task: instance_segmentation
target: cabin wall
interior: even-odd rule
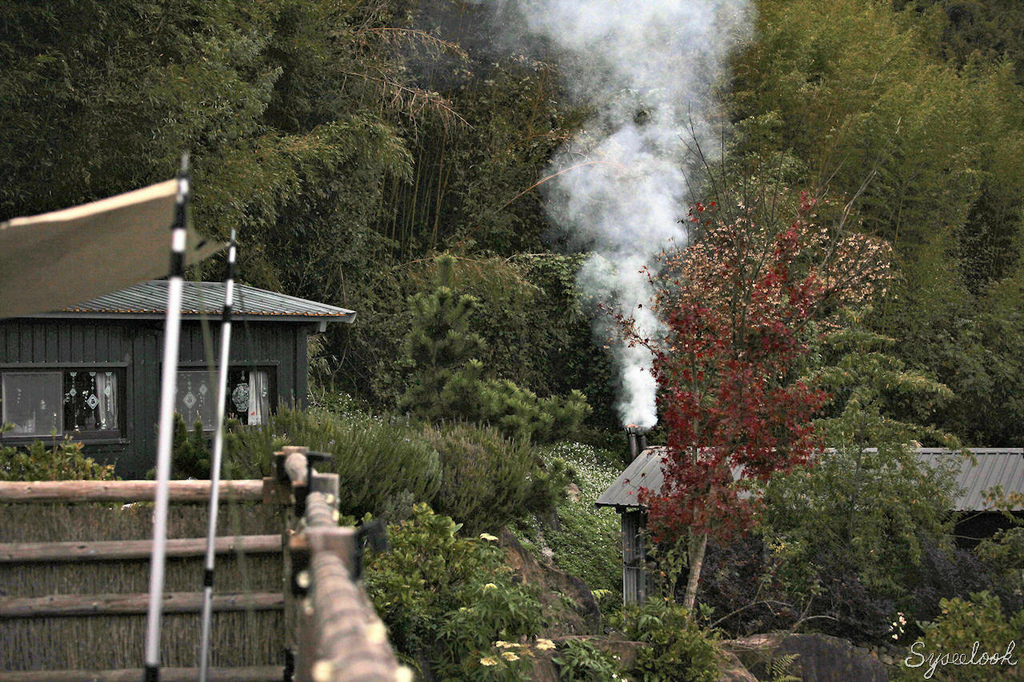
[[[86,453],[101,463],[114,463],[117,474],[125,478],[141,478],[155,466],[163,342],[163,320],[84,320],[24,318],[0,322],[0,369],[109,368],[123,370],[124,380],[121,437],[86,441]],[[272,369],[276,377],[276,406],[296,405],[304,408],[307,399],[306,340],[310,328],[308,324],[253,321],[235,321],[232,332],[231,364],[235,366]],[[219,321],[208,325],[205,333],[200,322],[183,321],[181,333],[179,361],[182,369],[206,367],[219,357]],[[19,440],[1,436],[5,444],[15,444]]]

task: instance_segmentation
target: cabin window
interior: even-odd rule
[[[2,396],[0,400],[2,421],[14,427],[4,435],[10,437],[41,437],[69,435],[82,438],[120,436],[121,376],[120,370],[82,368],[53,371],[6,371],[0,377]]]
[[[229,368],[228,374],[226,418],[235,419],[245,425],[256,425],[264,423],[274,407],[274,372],[265,368]],[[213,431],[217,420],[216,405],[217,375],[206,370],[183,370],[178,373],[176,397],[176,409],[188,426],[198,421],[202,422],[204,430]]]

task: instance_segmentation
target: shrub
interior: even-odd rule
[[[623,679],[620,674],[622,672],[617,658],[612,654],[599,649],[586,640],[568,640],[562,644],[559,650],[559,655],[552,659],[558,667],[559,679],[568,682],[607,681]]]
[[[0,446],[0,480],[5,481],[97,480],[116,480],[113,465],[101,465],[83,454],[83,445],[67,437],[48,448],[42,441],[35,440],[25,450],[8,446]]]
[[[982,541],[976,548],[977,555],[991,567],[993,571],[999,572],[1007,585],[1013,588],[1018,595],[1024,594],[1024,527],[1017,526],[1011,528],[1003,529],[996,532],[993,537]]]
[[[799,604],[792,604],[778,573],[781,566],[775,554],[758,534],[753,534],[730,543],[709,543],[705,559],[699,603],[721,618],[720,624],[723,629],[738,636],[788,629],[798,620],[800,612]],[[807,584],[813,584],[813,577]]]
[[[715,642],[716,633],[702,631],[688,611],[676,604],[666,601],[650,601],[640,605],[628,605],[623,608],[619,625],[629,640],[642,642],[648,645],[640,649],[633,667],[628,671],[631,676],[646,682],[713,682],[718,679],[718,648]]]
[[[955,680],[963,682],[1018,679],[1017,668],[1009,663],[1018,661],[1021,651],[1014,651],[1024,633],[1024,609],[1011,617],[1004,616],[998,599],[986,591],[972,595],[969,601],[957,598],[941,600],[941,614],[934,623],[925,623],[923,637],[911,645],[909,655],[902,661],[899,680],[920,680],[922,675],[939,680]],[[963,664],[973,658],[974,663]]]
[[[317,466],[319,471],[339,473],[341,494],[340,507],[342,512],[360,516],[366,513],[380,514],[383,510],[395,508],[395,499],[411,499],[422,501],[432,499],[440,483],[441,469],[436,451],[429,440],[424,438],[417,429],[400,420],[388,420],[359,414],[339,415],[318,409],[303,411],[283,409],[260,427],[239,427],[230,435],[230,470],[252,477],[270,475],[272,453],[285,444],[303,445],[313,450],[333,454],[333,460]]]
[[[448,515],[465,524],[468,532],[495,531],[524,513],[529,497],[535,465],[531,450],[527,445],[506,439],[495,429],[459,424],[448,424],[436,427],[426,427],[424,434],[427,441],[438,453],[442,471],[441,483],[432,501],[438,512]]]
[[[210,479],[211,457],[210,435],[203,430],[202,422],[198,420],[194,422],[192,431],[187,430],[184,420],[180,414],[175,413],[172,440],[172,479],[179,479],[195,478],[200,479]]]
[[[497,642],[535,636],[542,626],[541,606],[528,587],[516,583],[493,536],[484,534],[478,539],[457,537],[461,526],[448,517],[436,514],[425,504],[415,505],[411,518],[389,528],[391,551],[367,556],[366,587],[377,611],[390,629],[391,641],[403,658],[446,679],[502,679],[501,675],[515,673],[519,667],[507,665],[518,660],[494,651]]]

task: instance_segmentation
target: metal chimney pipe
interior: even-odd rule
[[[625,429],[628,439],[631,458],[635,460],[639,455],[642,450],[640,443],[639,428],[635,425],[627,425]]]

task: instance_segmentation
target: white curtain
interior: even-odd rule
[[[269,382],[267,372],[262,370],[254,370],[249,372],[249,388],[248,425],[258,425],[263,423],[270,410]]]
[[[112,372],[97,372],[95,376],[98,415],[99,419],[99,429],[104,430],[118,429],[118,388],[117,375]]]

